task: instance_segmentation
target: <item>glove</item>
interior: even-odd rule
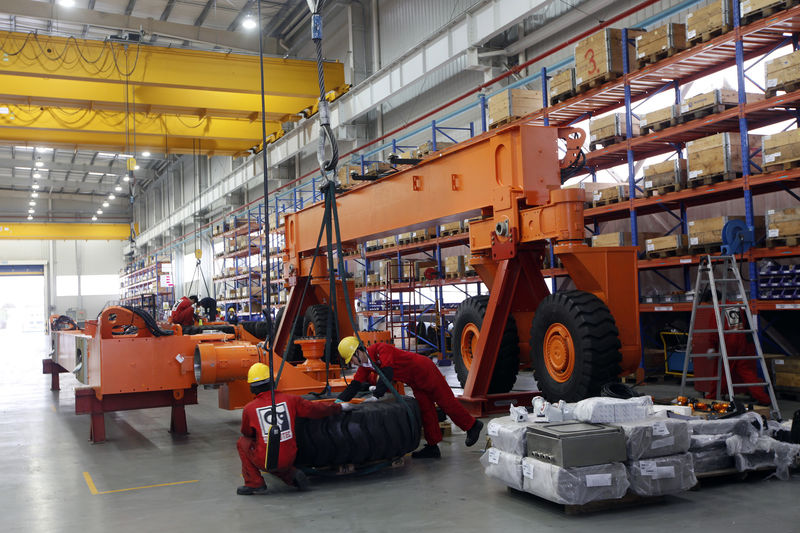
[[[364,399],[362,403],[373,402],[378,401],[378,397],[377,399],[375,396],[371,396],[365,399]]]
[[[351,411],[355,408],[355,404],[350,403],[348,402],[344,402],[338,401],[335,403],[339,403],[343,412]]]

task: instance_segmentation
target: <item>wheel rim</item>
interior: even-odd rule
[[[312,337],[316,336],[315,326],[312,322],[307,325],[306,332],[306,336],[308,337]]]
[[[549,374],[556,381],[560,383],[566,382],[572,375],[575,363],[575,354],[573,341],[568,329],[562,323],[554,323],[547,330],[545,334],[543,343],[544,361]]]
[[[460,342],[460,351],[462,360],[466,368],[470,369],[474,353],[477,347],[479,335],[479,329],[474,323],[469,323],[462,330]]]

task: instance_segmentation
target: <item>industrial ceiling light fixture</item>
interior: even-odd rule
[[[95,215],[92,216],[92,221],[96,221],[97,220],[97,216]]]
[[[105,201],[102,203],[102,207],[107,208],[109,206],[109,202]]]
[[[32,214],[36,211],[32,208],[29,208],[28,211],[29,214]]]
[[[110,200],[114,200],[116,197],[113,193],[111,194],[109,194],[108,199]]]
[[[31,195],[32,198],[37,198],[38,196],[38,192],[32,192]]]
[[[32,200],[29,202],[29,206],[35,206],[36,204],[36,202]]]
[[[129,182],[130,179],[128,175],[126,175],[123,177],[123,181],[125,182]]]
[[[74,0],[58,0],[58,3],[60,6],[70,8],[68,7],[73,7],[75,4]]]
[[[103,214],[103,210],[101,209],[99,209],[95,212],[99,215]]]
[[[38,160],[35,162],[35,166],[40,168],[43,167],[44,163],[40,160]]]
[[[33,220],[33,217],[30,213],[27,217],[27,220]]]
[[[256,21],[252,16],[248,14],[242,21],[241,25],[244,29],[249,30],[254,29],[257,25]]]
[[[121,192],[122,191],[122,187],[120,185],[116,185],[115,187],[115,191],[117,192]]]
[[[41,187],[37,184],[35,182],[32,186],[32,189],[37,190]]]
[[[140,154],[143,155],[141,156],[146,158],[151,156],[151,153],[148,151],[144,151]]]
[[[41,178],[41,174],[40,172],[36,172],[33,174],[33,178],[36,179],[37,179]]]

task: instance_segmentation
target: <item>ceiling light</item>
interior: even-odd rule
[[[42,178],[41,177],[41,173],[37,172],[33,174],[33,178],[36,179]]]
[[[32,192],[31,195],[32,198],[37,198],[38,196],[38,192]]]
[[[36,151],[47,152],[52,152],[53,150],[53,148],[45,147],[36,147],[35,149]]]
[[[95,212],[99,215],[103,213],[103,210],[101,209],[99,209]]]
[[[89,171],[88,174],[90,175],[99,176],[103,176],[104,174],[103,172],[99,172]]]
[[[148,151],[144,151],[141,153],[142,157],[150,157],[151,155],[152,154]]]
[[[117,158],[118,157],[122,159],[129,159],[133,157],[132,155],[128,154],[117,154]]]
[[[95,221],[97,220],[97,216],[95,214],[93,217],[92,215],[92,220]]]
[[[103,207],[107,207],[109,206],[109,202],[105,201],[102,204]]]
[[[45,164],[41,161],[36,161],[35,164],[36,167],[41,167]]]
[[[138,164],[134,166],[134,170],[139,170],[140,168],[140,167]]]
[[[36,211],[32,208],[29,208],[28,211],[29,214],[32,214]]]
[[[32,186],[33,189],[36,190],[40,188],[41,187],[37,184],[35,182]]]
[[[64,7],[73,7],[75,3],[74,0],[58,0],[58,4]]]
[[[97,156],[101,158],[116,158],[118,154],[114,153],[104,152],[99,152],[98,151]]]
[[[32,220],[33,218],[33,217],[30,213],[27,217],[27,220]]]
[[[257,26],[256,20],[250,15],[248,15],[243,19],[241,24],[243,28],[248,30],[253,29]]]
[[[36,202],[32,200],[29,202],[29,206],[35,206],[36,204]]]
[[[122,187],[120,185],[116,185],[118,186],[115,186],[115,190],[116,192],[120,192],[122,191]]]
[[[113,200],[117,197],[113,194],[109,194],[108,198],[109,200]]]
[[[130,179],[128,175],[126,175],[123,177],[123,181],[125,182],[128,182]]]

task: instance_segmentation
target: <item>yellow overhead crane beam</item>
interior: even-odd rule
[[[171,153],[201,152],[228,155],[240,154],[260,141],[260,86],[258,57],[251,55],[183,50],[129,43],[91,41],[13,32],[0,32],[0,105],[13,107],[27,117],[38,111],[55,119],[22,128],[21,117],[12,118],[12,123],[3,122],[0,128],[0,143],[61,143],[71,147],[132,150],[133,124],[108,114],[137,111],[136,146]],[[318,92],[316,62],[265,57],[267,136],[280,132],[280,122],[313,105]],[[341,63],[328,62],[323,67],[328,87],[344,87],[344,69]],[[98,115],[93,119],[85,115],[78,128],[54,117],[72,114],[82,109]],[[91,127],[99,122],[119,123],[118,130]],[[163,125],[160,131],[153,127],[140,130],[139,124],[154,121]],[[203,120],[203,126],[180,127]],[[191,138],[200,139],[200,150]],[[128,148],[122,140],[127,132]]]
[[[11,240],[127,240],[130,236],[131,228],[129,224],[81,223],[4,223],[0,222],[0,239]],[[134,225],[134,230],[138,235],[138,225]]]

